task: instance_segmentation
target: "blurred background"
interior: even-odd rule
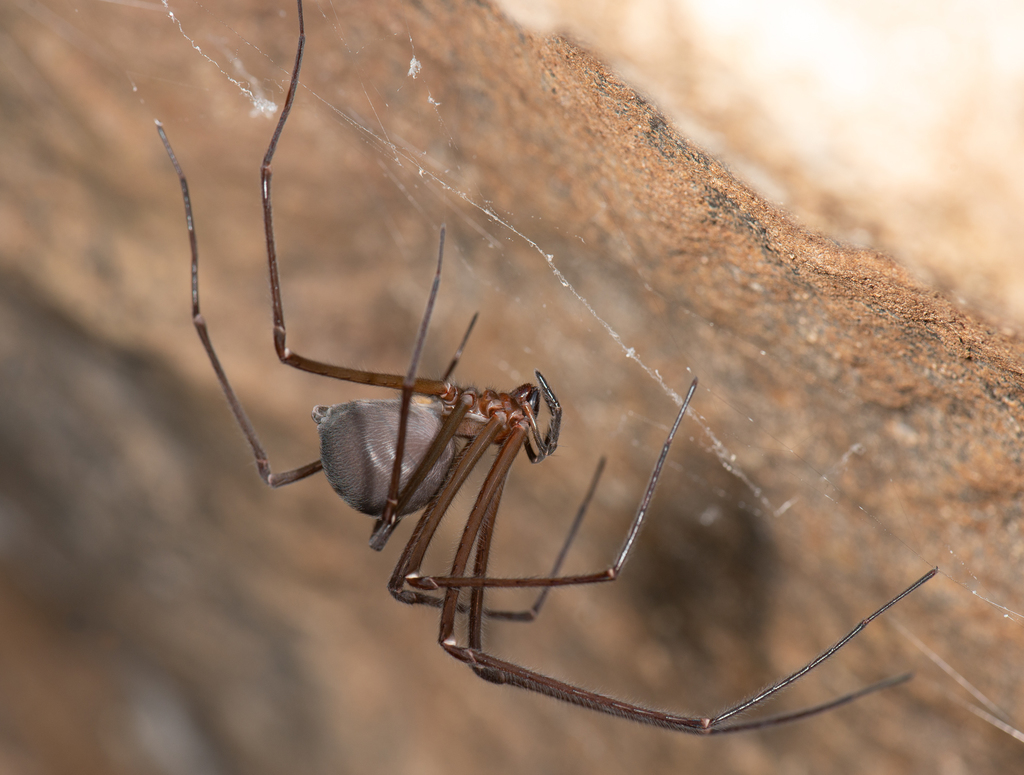
[[[372,521],[349,510],[319,476],[275,492],[262,485],[189,320],[188,249],[179,187],[152,124],[161,119],[190,180],[200,246],[203,306],[215,344],[279,471],[317,457],[311,406],[382,395],[281,367],[271,345],[258,174],[296,49],[293,4],[15,1],[0,8],[0,396],[0,770],[16,773],[431,772],[1008,772],[1024,762],[1022,743],[965,708],[983,706],[908,638],[916,636],[988,699],[1012,731],[1022,720],[1021,470],[1022,166],[1021,12],[1010,3],[958,4],[722,3],[310,3],[302,89],[275,162],[274,201],[290,347],[341,364],[404,372],[430,281],[440,223],[450,228],[444,280],[422,370],[440,374],[474,311],[482,315],[456,375],[462,382],[508,389],[543,371],[566,408],[559,454],[537,467],[518,462],[505,494],[495,554],[496,574],[541,574],[548,566],[601,454],[610,462],[568,571],[601,569],[615,554],[681,394],[695,374],[703,384],[679,436],[637,553],[616,585],[556,593],[535,625],[492,624],[487,641],[504,657],[624,698],[682,712],[713,713],[802,664],[934,564],[942,573],[770,708],[794,710],[910,669],[915,681],[798,725],[725,738],[692,740],[484,683],[436,647],[436,612],[401,607],[384,590],[407,528],[379,555],[366,547]],[[827,275],[773,260],[814,255],[831,261]],[[445,567],[456,526],[439,540],[432,570]]]

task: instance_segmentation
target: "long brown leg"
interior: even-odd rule
[[[454,627],[444,628],[449,622],[443,617],[441,645],[449,654],[470,666],[479,676],[494,683],[514,685],[576,705],[641,723],[694,734],[721,734],[763,728],[793,721],[823,712],[851,702],[865,695],[909,680],[909,674],[893,677],[819,705],[765,718],[731,724],[724,724],[731,718],[754,707],[799,679],[836,653],[877,617],[936,575],[938,569],[933,569],[866,618],[846,635],[803,667],[752,697],[713,717],[694,717],[668,713],[626,702],[580,688],[493,656],[476,647],[459,646],[451,636]],[[479,641],[474,635],[481,624],[477,621],[470,624],[470,642]],[[448,589],[446,595],[458,594],[456,589]],[[453,623],[453,610],[448,617]]]
[[[476,538],[476,549],[474,563],[474,575],[479,576],[485,575],[488,563],[495,522],[508,472],[498,480],[498,485],[487,505],[481,525]],[[486,615],[484,604],[485,589],[481,587],[470,589],[470,601],[468,606],[469,620],[469,648],[482,649],[482,622]]]
[[[478,312],[473,315],[461,342],[456,351],[451,362],[445,372],[442,381],[447,382],[451,375],[454,371],[462,355],[479,315]]]
[[[440,607],[443,602],[442,598],[403,589],[408,575],[416,576],[438,525],[454,493],[465,479],[460,470],[468,473],[477,463],[491,441],[482,441],[472,459],[462,463],[462,457],[471,451],[470,447],[465,448],[453,465],[454,473],[448,484],[451,489],[442,491],[435,502],[429,505],[418,522],[394,571],[388,588],[396,598],[408,604],[422,604]],[[553,565],[550,575],[555,576],[563,563],[591,501],[605,464],[602,458]],[[532,622],[537,618],[549,593],[549,587],[541,591],[533,605],[529,609],[513,611],[484,609],[484,616],[505,621]],[[468,607],[460,606],[459,612],[468,611]]]
[[[273,314],[273,334],[275,349],[281,361],[295,368],[350,382],[394,388],[405,388],[403,392],[442,396],[449,388],[444,380],[413,380],[411,385],[405,385],[409,380],[398,375],[355,369],[323,363],[294,353],[287,346],[272,216],[272,160],[296,95],[303,56],[305,39],[302,1],[297,0],[299,35],[294,65],[285,102],[261,166],[262,197]],[[266,453],[251,422],[229,381],[212,344],[205,319],[200,312],[198,278],[198,247],[187,180],[161,124],[157,122],[158,132],[178,176],[183,196],[192,257],[192,296],[193,322],[233,413],[253,452],[260,475],[269,486],[278,487],[307,477],[321,470],[323,465],[319,460],[280,474],[272,472]],[[454,368],[465,342],[465,337],[450,367]],[[396,471],[400,466],[401,456],[396,456]],[[404,412],[401,420],[404,427],[406,419]],[[401,433],[399,444],[405,439]],[[416,347],[422,348],[421,340]],[[429,319],[429,309],[425,321]]]
[[[192,260],[191,268],[192,286],[192,314],[193,322],[233,414],[253,453],[260,475],[269,486],[276,488],[304,478],[321,470],[323,464],[318,460],[293,470],[273,474],[265,451],[253,426],[229,381],[212,344],[205,319],[200,310],[198,274],[198,246],[187,180],[171,146],[161,123],[157,122],[157,130],[179,179],[184,203]]]
[[[550,586],[544,587],[531,607],[524,611],[485,610],[483,604],[485,585],[472,587],[469,607],[470,621],[471,648],[481,648],[482,621],[487,618],[530,623],[536,619],[550,591]],[[507,474],[489,504],[476,540],[476,549],[473,578],[485,578],[497,514]],[[594,493],[606,462],[602,457],[590,485],[573,521],[549,576],[556,576],[576,535]]]
[[[456,435],[463,419],[468,412],[472,401],[469,396],[463,395],[445,418],[440,430],[405,486],[397,496],[394,514],[403,513],[409,501],[433,468],[443,451]],[[411,392],[406,390],[415,380],[415,374],[439,285],[444,237],[444,227],[442,227],[438,266],[428,303],[421,324],[420,332],[403,389],[403,400],[398,442],[396,446],[396,464],[392,471],[391,488],[398,488],[400,468],[397,463],[402,458],[407,427],[408,410]],[[381,550],[394,525],[395,520],[388,520],[389,515],[387,509],[379,519],[371,539],[371,547]],[[478,317],[475,312],[445,374],[444,381],[448,379],[458,362]]]
[[[615,580],[619,575],[634,545],[654,494],[665,461],[680,424],[697,387],[698,380],[694,379],[672,427],[667,436],[658,459],[652,471],[648,484],[615,562],[605,570],[592,574],[558,577],[520,578],[493,578],[474,576],[425,576],[408,579],[409,584],[415,588],[428,591],[440,588],[510,588],[566,586],[607,582]]]
[[[516,424],[502,444],[486,477],[465,526],[452,563],[450,575],[454,577],[463,576],[471,555],[494,501],[499,497],[512,464],[525,442],[529,430],[522,424]],[[454,643],[454,631],[455,619],[458,609],[459,588],[449,587],[445,592],[440,625],[439,641],[443,644]],[[482,589],[473,599],[470,606],[471,626],[480,619],[482,608]],[[483,546],[483,562],[486,566],[488,545]]]
[[[303,56],[305,39],[302,0],[297,0],[299,35],[295,59],[287,93],[280,117],[268,146],[261,168],[262,200],[272,302],[274,343],[279,359],[288,365],[298,369],[346,381],[398,389],[403,387],[404,380],[403,376],[349,368],[320,362],[295,353],[286,346],[286,333],[277,261],[272,212],[272,163],[280,137],[293,105],[298,86]],[[426,395],[443,395],[449,387],[442,381],[422,379],[415,382],[413,392]]]
[[[727,724],[730,719],[756,706],[801,678],[835,654],[855,637],[872,621],[934,576],[938,570],[933,569],[870,615],[828,649],[801,668],[768,688],[713,717],[698,717],[667,713],[592,692],[495,657],[483,650],[482,639],[485,588],[492,586],[486,575],[490,545],[498,505],[512,462],[525,442],[527,430],[517,425],[503,444],[489,472],[465,527],[451,569],[450,579],[461,578],[482,583],[446,587],[438,641],[449,654],[467,664],[481,677],[494,683],[514,685],[573,704],[647,724],[695,734],[716,734],[767,727],[811,716],[853,701],[865,695],[907,681],[910,675],[896,676],[816,706],[753,721]],[[635,539],[642,516],[650,501],[669,446],[681,420],[682,410],[669,435],[615,567],[620,569]],[[460,610],[458,599],[463,587],[471,587],[469,610],[468,645],[460,647],[454,635],[455,619]],[[472,577],[464,576],[474,545],[477,553]],[[694,383],[683,407],[684,411],[696,385]],[[598,580],[598,574],[579,578]]]
[[[575,538],[595,491],[606,461],[603,457],[599,463],[583,500],[578,510],[548,577],[557,577],[562,565]],[[522,611],[485,610],[485,616],[490,618],[507,621],[528,622],[534,621],[538,616],[551,590],[552,586],[544,586],[533,604],[529,609]]]
[[[401,468],[407,431],[409,407],[416,383],[416,373],[425,342],[426,336],[439,288],[443,263],[443,257],[446,229],[443,224],[440,230],[438,257],[435,274],[408,369],[402,384],[400,419],[391,479],[383,513],[379,518],[370,539],[370,547],[376,550],[382,549],[398,522]],[[425,459],[414,474],[424,478],[431,468],[425,466]],[[436,438],[430,450],[439,454],[441,449]],[[445,427],[450,429],[452,436],[458,426],[448,422]],[[406,487],[406,495],[411,496],[415,489]],[[445,384],[443,393],[448,391],[449,387]]]
[[[437,269],[407,374],[403,376],[354,369],[320,362],[292,352],[287,346],[273,223],[272,202],[272,163],[280,137],[293,105],[299,81],[305,40],[302,0],[297,0],[299,35],[295,60],[284,105],[261,166],[262,200],[272,302],[274,347],[282,363],[301,370],[347,381],[402,390],[401,408],[393,469],[384,511],[376,523],[370,539],[371,548],[381,551],[397,524],[399,512],[400,479],[408,422],[408,407],[413,393],[436,396],[450,395],[453,389],[446,381],[416,378],[416,372],[439,287],[445,238],[445,227],[441,227]],[[454,368],[462,349],[461,345],[448,371]],[[429,471],[429,467],[422,470],[423,476]]]
[[[422,514],[396,566],[387,588],[396,599],[411,604],[439,605],[441,599],[404,589],[408,578],[418,573],[427,550],[442,519],[455,496],[481,458],[501,431],[501,420],[493,417],[483,429],[460,454],[447,481]]]

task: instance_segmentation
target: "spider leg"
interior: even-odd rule
[[[262,201],[273,314],[273,336],[276,353],[282,362],[297,369],[341,380],[402,390],[405,383],[403,376],[349,368],[325,363],[308,358],[291,351],[287,346],[272,213],[272,163],[279,140],[293,105],[298,85],[304,50],[305,38],[302,0],[297,0],[299,35],[294,64],[285,101],[274,132],[268,146],[261,168]],[[444,381],[424,379],[415,380],[412,391],[419,394],[440,396],[449,388]]]
[[[440,230],[438,258],[435,274],[407,373],[402,384],[401,411],[391,480],[384,510],[375,527],[369,545],[376,550],[382,549],[390,534],[396,526],[400,512],[398,508],[401,472],[407,430],[409,406],[416,384],[416,373],[424,345],[440,283],[446,230],[443,224]],[[425,476],[431,469],[421,466],[418,472]],[[458,426],[449,422],[446,426],[451,428],[451,436]],[[436,439],[431,449],[440,452]],[[416,490],[407,488],[406,492],[410,495]],[[445,392],[449,388],[445,384]]]
[[[457,433],[459,425],[468,411],[471,402],[467,397],[463,397],[452,412],[446,417],[440,430],[397,498],[394,514],[402,514],[410,499],[430,472],[444,450]],[[370,540],[371,548],[381,551],[397,524],[397,519],[387,520],[383,516],[376,521]],[[402,447],[396,447],[396,453],[403,452]]]
[[[833,655],[866,627],[873,620],[936,575],[938,569],[932,569],[912,585],[878,609],[832,646],[803,667],[754,696],[713,717],[694,717],[670,713],[645,707],[586,690],[496,657],[482,650],[480,640],[482,618],[471,609],[469,646],[459,646],[452,636],[453,628],[442,628],[441,646],[453,657],[467,664],[482,678],[494,683],[512,685],[552,697],[568,703],[642,723],[691,734],[717,734],[744,731],[782,724],[818,714],[853,701],[867,694],[897,685],[911,679],[909,674],[892,677],[818,705],[765,718],[731,724],[724,723],[729,719],[756,706],[802,677]],[[447,595],[457,594],[457,590],[449,589]],[[449,617],[454,620],[454,610]]]
[[[571,525],[568,533],[560,551],[550,572],[548,577],[557,577],[569,549],[576,536],[604,468],[606,460],[602,458],[599,462],[594,475],[583,500]],[[551,586],[544,586],[531,608],[524,611],[485,610],[485,616],[496,619],[510,621],[530,622],[536,619],[549,594]]]
[[[477,547],[477,560],[474,571],[481,576],[486,570],[494,519],[503,488],[512,464],[524,443],[528,432],[525,424],[520,422],[512,426],[511,430],[502,443],[469,515],[453,560],[450,575],[454,577],[463,576],[473,549]],[[439,642],[447,648],[446,644],[455,642],[453,635],[456,615],[459,609],[460,588],[450,587],[445,591],[440,624]],[[480,630],[483,614],[484,587],[477,587],[471,591],[470,610],[470,633],[471,644],[477,644],[481,637]]]
[[[346,381],[402,389],[407,379],[400,376],[336,366],[309,359],[292,352],[287,346],[272,216],[272,162],[280,137],[293,105],[298,85],[305,43],[304,21],[302,1],[297,0],[299,34],[295,59],[286,99],[261,167],[262,199],[273,312],[273,333],[276,352],[282,362],[299,369]],[[158,132],[179,179],[185,208],[192,260],[192,308],[193,322],[233,414],[252,451],[261,477],[270,487],[279,487],[307,477],[321,470],[323,464],[317,460],[287,472],[274,473],[254,427],[230,383],[212,344],[205,319],[200,310],[198,275],[198,246],[187,180],[160,122],[156,122]],[[449,389],[445,381],[415,379],[410,391],[426,395],[442,395]]]
[[[464,336],[452,360],[442,378],[442,382],[447,382],[457,365],[461,357],[470,335],[478,319],[479,314],[477,311],[472,317]]]
[[[437,605],[438,598],[405,589],[408,577],[417,574],[427,550],[441,521],[455,496],[501,430],[502,420],[496,417],[488,421],[482,430],[465,449],[461,451],[445,484],[423,512],[399,559],[388,585],[388,589],[394,597],[403,603]]]
[[[161,123],[156,121],[157,130],[179,179],[184,205],[191,252],[192,302],[192,320],[232,412],[254,455],[259,474],[268,485],[276,488],[307,477],[321,470],[323,464],[318,460],[292,470],[280,473],[273,473],[266,452],[253,425],[231,385],[212,344],[205,319],[200,309],[198,273],[198,245],[187,179],[175,155]]]
[[[471,622],[485,618],[494,618],[508,621],[531,622],[535,620],[549,593],[551,587],[544,587],[531,608],[524,611],[507,611],[484,609],[483,604],[484,585],[472,587],[469,606],[459,605],[458,612],[468,611]],[[474,563],[474,578],[485,578],[495,521],[507,476],[507,472],[489,503],[476,539],[476,551]],[[551,572],[552,577],[557,574],[577,533],[601,474],[605,463],[603,458],[599,463],[585,497],[575,517]],[[471,631],[478,640],[481,632],[479,627],[473,628],[471,623]],[[471,647],[480,648],[481,643],[470,643]]]
[[[476,538],[476,548],[474,564],[474,576],[481,577],[485,575],[488,562],[496,517],[508,473],[507,469],[503,476],[499,475],[494,493],[487,502],[482,522]],[[468,607],[470,626],[470,648],[482,649],[482,627],[472,625],[481,622],[485,616],[484,601],[485,589],[481,587],[470,589],[470,601]]]
[[[432,510],[436,507],[432,502],[420,519],[393,574],[389,587],[396,598],[409,604],[421,604],[441,607],[443,598],[403,589],[408,575],[415,577],[440,518]],[[582,521],[594,493],[605,464],[603,457],[598,465],[588,490],[578,510],[549,575],[555,576],[561,567]],[[484,617],[513,622],[533,622],[537,617],[550,592],[546,587],[540,593],[530,609],[513,611],[484,609]],[[460,604],[459,613],[468,612],[468,606]],[[443,492],[438,497],[450,503],[450,498]],[[453,467],[457,469],[460,463],[458,458]]]
[[[667,456],[682,419],[695,392],[698,383],[696,379],[692,382],[683,404],[667,437],[654,467],[645,492],[618,556],[614,563],[605,570],[595,573],[573,576],[537,578],[491,578],[458,576],[454,574],[447,576],[425,576],[409,579],[410,585],[420,590],[432,590],[440,587],[455,588],[471,588],[484,587],[499,588],[548,587],[600,583],[614,580],[618,577],[635,543],[652,499]]]
[[[493,656],[483,651],[446,642],[441,645],[451,656],[469,665],[478,676],[492,683],[512,685],[552,697],[571,704],[634,721],[639,723],[691,734],[720,734],[752,730],[791,722],[824,712],[849,703],[865,695],[903,683],[913,676],[906,674],[890,678],[822,704],[770,717],[721,727],[715,718],[687,716],[660,711],[613,698],[561,681]]]
[[[745,711],[798,680],[837,652],[864,629],[872,621],[935,576],[939,570],[933,567],[930,571],[859,623],[846,635],[803,667],[755,695],[718,715],[713,721],[717,724]]]

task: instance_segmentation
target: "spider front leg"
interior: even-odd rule
[[[452,476],[418,521],[389,582],[389,590],[396,599],[407,604],[441,607],[443,598],[406,589],[411,580],[419,578],[418,572],[436,530],[455,494],[462,485],[470,470],[477,464],[496,434],[499,423],[495,423],[494,429],[485,429],[472,444],[466,447],[454,463]],[[599,462],[587,491],[577,511],[549,574],[553,576],[557,575],[577,534],[592,499],[605,464],[603,457]],[[537,618],[550,592],[550,588],[543,588],[530,609],[513,611],[485,609],[484,615],[489,618],[519,622],[532,622]],[[500,496],[492,502],[492,509],[497,507]],[[493,529],[493,519],[485,523],[489,529]],[[489,540],[483,556],[489,551]],[[478,561],[482,554],[478,546]]]
[[[453,571],[447,576],[414,577],[407,580],[415,588],[430,591],[441,587],[456,588],[468,588],[489,587],[498,588],[549,587],[601,583],[615,580],[619,575],[634,545],[647,513],[666,459],[683,417],[694,395],[698,382],[694,379],[664,443],[651,475],[646,489],[619,553],[614,563],[603,571],[582,575],[560,577],[555,575],[539,578],[482,578],[478,576],[466,577]],[[597,486],[596,476],[592,488]]]
[[[527,435],[526,423],[518,422],[513,426],[503,442],[487,475],[468,518],[451,567],[451,577],[463,576],[475,546],[477,553],[476,571],[479,577],[485,575],[489,554],[490,540],[493,530],[497,509],[510,468],[523,445]],[[444,648],[455,644],[454,631],[460,588],[450,587],[445,591],[440,624],[439,641]],[[482,635],[479,629],[483,616],[483,603],[484,589],[480,587],[471,591],[470,614],[471,631],[470,638],[471,647],[479,648]]]
[[[420,517],[389,581],[388,589],[397,600],[411,604],[439,605],[439,598],[405,589],[408,578],[417,574],[437,529],[456,495],[484,454],[501,432],[501,418],[493,417],[480,430],[466,448],[461,451],[447,480]]]

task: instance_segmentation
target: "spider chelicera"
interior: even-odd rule
[[[685,716],[639,706],[580,688],[491,655],[483,648],[483,622],[488,618],[530,622],[537,616],[551,587],[610,582],[619,576],[644,520],[672,441],[695,391],[698,380],[693,381],[665,441],[618,556],[609,568],[589,575],[559,576],[559,570],[596,488],[603,466],[601,460],[549,576],[536,578],[494,578],[486,576],[495,521],[509,469],[524,447],[531,463],[540,463],[557,448],[562,408],[547,381],[536,371],[537,384],[527,383],[506,393],[456,385],[448,380],[459,359],[469,330],[442,380],[417,378],[417,369],[440,281],[445,234],[442,226],[437,268],[406,376],[333,366],[295,353],[287,347],[272,217],[271,163],[296,95],[305,41],[302,2],[298,0],[299,37],[287,97],[261,166],[262,196],[272,302],[274,346],[280,361],[295,368],[340,380],[400,390],[400,397],[314,407],[313,414],[321,440],[321,459],[284,473],[272,473],[266,454],[215,353],[199,304],[197,242],[187,181],[159,121],[157,129],[180,180],[191,248],[193,321],[233,413],[252,450],[261,478],[272,487],[284,486],[323,470],[333,488],[355,509],[376,518],[369,546],[380,551],[402,517],[424,508],[387,586],[398,601],[441,608],[439,644],[453,657],[469,665],[478,676],[493,683],[514,685],[570,703],[651,725],[697,734],[728,733],[767,727],[811,716],[850,702],[866,694],[904,682],[910,674],[892,677],[822,704],[761,719],[740,721],[736,718],[807,674],[843,647],[869,623],[937,574],[932,570],[858,624],[854,629],[799,670],[713,717]],[[419,569],[440,523],[468,476],[492,446],[499,447],[467,520],[448,576],[424,576]],[[487,588],[541,588],[533,607],[524,611],[501,611],[484,608]],[[467,643],[460,643],[454,632],[458,615],[468,616]],[[550,417],[543,433],[538,423],[542,399]],[[468,603],[459,601],[463,590],[468,591]]]

